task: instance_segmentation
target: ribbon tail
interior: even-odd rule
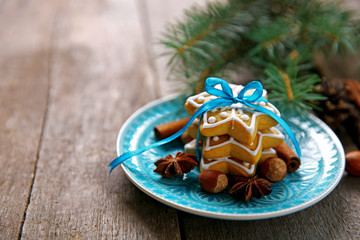
[[[243,102],[249,107],[254,108],[254,109],[262,112],[270,116],[278,122],[286,132],[288,134],[294,145],[297,153],[300,158],[301,156],[301,151],[298,143],[296,138],[289,125],[281,118],[273,112],[269,110],[259,106],[252,104],[251,104],[247,102]]]
[[[136,150],[127,152],[119,156],[112,161],[109,165],[111,167],[110,172],[110,174],[113,170],[115,168],[126,160],[132,157],[140,154],[153,148],[163,145],[172,141],[183,134],[190,125],[195,120],[196,116],[192,116],[189,120],[184,127],[174,134],[166,138],[154,143]]]
[[[200,115],[199,118],[199,126],[197,131],[196,148],[196,155],[199,163],[201,161],[200,156],[201,156],[200,151],[199,143],[200,139],[199,141],[200,135],[200,125],[202,117],[202,115]]]
[[[208,111],[220,106],[224,106],[229,105],[229,100],[227,99],[218,98],[210,101],[200,107],[192,116],[189,120],[184,127],[174,134],[166,138],[147,146],[141,148],[136,150],[127,152],[114,159],[109,165],[111,169],[110,168],[110,173],[112,172],[114,168],[115,168],[126,160],[132,157],[140,154],[148,150],[152,149],[170,142],[174,140],[186,131],[186,130],[192,123],[195,119],[203,114]]]

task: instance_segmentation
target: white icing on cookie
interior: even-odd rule
[[[185,152],[187,150],[192,150],[196,149],[196,139],[194,139],[184,145]]]
[[[240,117],[241,119],[246,121],[250,119],[251,118],[247,115],[243,115]]]
[[[217,137],[216,135],[214,138],[213,136],[213,141],[218,141],[219,139],[218,135]]]
[[[206,138],[204,152],[209,151],[228,144],[233,144],[243,149],[253,156],[256,156],[261,149],[262,151],[262,140],[264,136],[273,138],[284,139],[284,135],[279,131],[275,128],[273,127],[268,129],[272,131],[271,133],[263,133],[260,131],[258,132],[259,136],[259,140],[257,145],[255,149],[253,150],[249,149],[248,147],[243,144],[242,144],[237,141],[232,137],[229,137],[229,140],[212,146],[210,146],[210,137]]]
[[[263,155],[268,154],[276,154],[276,150],[273,148],[269,148],[267,149],[263,149],[262,153]]]
[[[211,124],[215,123],[216,122],[216,118],[213,116],[212,116],[208,118],[208,122]]]
[[[210,95],[206,92],[202,92],[202,93],[192,96],[187,99],[187,102],[191,104],[192,106],[196,108],[200,108],[203,104],[204,102],[212,100],[217,98],[216,96]],[[200,103],[197,102],[200,97],[204,98],[204,101]]]
[[[251,175],[254,174],[256,165],[244,162],[239,163],[239,162],[233,160],[228,157],[213,159],[206,159],[211,162],[205,164],[203,156],[201,159],[201,163],[203,170],[206,170],[213,165],[214,165],[220,162],[227,162],[237,166],[238,167],[244,170],[247,174]],[[250,167],[250,168],[247,167],[251,166]]]
[[[254,110],[254,109],[247,107],[240,103],[236,103],[231,105],[227,107],[222,107],[220,115],[223,119],[219,121],[213,121],[211,117],[208,120],[207,113],[204,114],[203,128],[210,128],[218,126],[224,123],[232,121],[236,121],[240,123],[252,136],[255,130],[256,118],[261,115],[266,115],[266,114]],[[190,104],[195,108],[199,108],[206,102],[219,97],[211,95],[206,92],[201,93],[190,97],[186,100]],[[270,103],[263,101],[259,101],[261,102],[254,103],[262,106],[268,109],[276,114],[280,117],[280,113],[277,108]],[[234,96],[237,96],[244,86],[240,85],[229,84]],[[250,112],[251,116],[243,115],[237,117],[236,113],[243,114],[243,108]],[[245,93],[246,96],[252,94],[255,90],[250,90]],[[266,98],[267,92],[264,88],[262,96]],[[220,109],[218,108],[211,110],[212,113],[216,113]],[[221,113],[226,109],[231,109],[231,113],[226,113],[227,112]],[[221,89],[221,85],[217,84],[214,88]],[[251,117],[251,122],[248,126],[244,121],[249,121]],[[225,117],[225,113],[228,114]]]
[[[221,112],[220,115],[222,118],[226,118],[228,115],[228,113],[226,112]]]
[[[231,108],[240,109],[244,107],[244,105],[240,103],[235,103],[230,105]]]
[[[242,164],[247,167],[251,164],[247,162],[243,162]]]
[[[203,103],[205,101],[205,97],[203,96],[199,96],[197,99],[197,100],[199,103]]]
[[[261,115],[267,115],[263,113],[256,111],[252,112],[251,120],[250,125],[248,125],[243,121],[249,121],[250,117],[249,116],[244,114],[244,112],[242,108],[236,108],[240,105],[236,104],[234,104],[230,106],[231,111],[230,116],[226,117],[228,118],[213,123],[208,121],[207,112],[204,115],[203,128],[212,128],[218,126],[227,122],[236,121],[242,125],[250,134],[251,135],[253,135],[255,128],[256,122],[256,118]],[[272,105],[272,104],[268,102],[266,106],[266,108],[273,112],[279,116],[280,116],[280,113],[277,108]],[[248,116],[243,118],[245,118],[246,119],[241,119],[241,117],[237,116],[237,113],[241,115],[242,116]],[[251,114],[250,110],[249,113]],[[249,117],[249,119],[246,118]],[[224,109],[223,107],[222,110]]]
[[[204,97],[204,102],[208,101],[212,99],[218,98],[218,97],[211,95],[206,92],[202,92],[202,93],[192,96],[187,99],[187,102],[191,104],[193,107],[198,108],[204,103],[197,103],[200,101],[197,99],[201,96]],[[230,88],[232,89],[234,97],[235,95],[236,97],[239,93],[244,87],[241,85],[229,84]],[[221,89],[221,85],[219,84],[215,85],[214,87],[217,89]],[[264,89],[263,94],[264,97],[266,95],[266,91]],[[197,100],[198,102],[195,101]]]

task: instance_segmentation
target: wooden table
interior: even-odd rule
[[[279,218],[257,221],[228,221],[205,218],[178,211],[150,198],[135,187],[126,177],[121,169],[116,169],[109,177],[107,164],[115,157],[115,142],[119,128],[134,111],[148,102],[167,94],[164,81],[166,74],[165,59],[153,59],[159,52],[154,45],[164,28],[165,22],[181,16],[183,9],[192,4],[194,0],[181,1],[145,0],[130,1],[122,0],[93,0],[81,1],[59,0],[50,1],[44,0],[1,0],[0,6],[0,239],[226,239],[356,239],[360,234],[360,178],[350,177],[345,174],[338,187],[327,197],[319,203],[305,210]],[[347,152],[356,149],[345,133],[339,136]]]

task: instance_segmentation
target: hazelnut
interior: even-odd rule
[[[219,171],[213,170],[205,170],[198,175],[198,181],[203,190],[209,193],[217,193],[222,191],[226,188],[228,184],[228,180],[227,176],[223,173]]]
[[[352,151],[346,154],[346,166],[345,170],[349,173],[348,174],[355,176],[360,176],[360,151]]]
[[[271,182],[278,182],[282,180],[286,177],[287,173],[287,167],[285,161],[279,158],[275,157],[272,157],[268,158],[261,164],[260,169],[260,173]]]

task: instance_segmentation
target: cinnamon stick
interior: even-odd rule
[[[300,159],[285,142],[283,142],[278,146],[273,149],[275,149],[278,156],[280,158],[284,160],[287,166],[287,169],[288,173],[292,173],[296,171],[300,167],[301,163]]]
[[[154,131],[156,138],[161,139],[167,138],[168,137],[172,135],[178,131],[183,127],[184,127],[190,118],[191,117],[187,117],[182,119],[170,122],[155,126]]]
[[[188,129],[180,136],[182,141],[184,144],[188,143],[194,139],[189,133],[189,130]]]

